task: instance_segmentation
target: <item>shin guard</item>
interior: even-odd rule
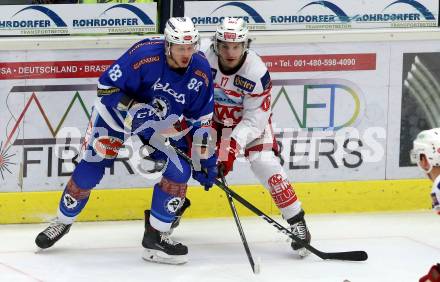
[[[176,183],[169,180],[165,178],[163,178],[160,183],[154,186],[153,196],[151,209],[150,222],[152,227],[162,232],[166,232],[170,230],[172,223],[175,219],[176,213],[182,205],[185,198],[187,186],[186,183]]]
[[[72,178],[71,178],[67,184],[65,189],[62,195],[59,206],[59,212],[58,216],[64,223],[68,224],[73,222],[76,217],[82,210],[86,204],[89,198],[91,190],[89,189],[83,189],[78,186]]]

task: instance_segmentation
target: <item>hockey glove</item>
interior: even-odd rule
[[[427,274],[419,279],[419,282],[440,282],[440,264],[435,264],[437,265],[433,265]]]
[[[431,193],[432,203],[432,207],[440,216],[440,190],[438,186],[434,186]]]
[[[193,170],[193,175],[191,176],[203,186],[205,187],[205,190],[209,190],[213,185],[217,176],[218,173],[216,164],[217,160],[217,158],[215,154],[214,155],[207,159],[200,159],[201,171]]]
[[[233,164],[239,154],[240,149],[238,144],[234,138],[232,138],[227,142],[225,142],[226,146],[223,145],[223,142],[220,146],[219,151],[219,162],[218,167],[222,169],[223,171],[223,175],[226,176],[229,172],[233,170]]]

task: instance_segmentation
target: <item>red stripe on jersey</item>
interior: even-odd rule
[[[225,88],[220,87],[220,85],[216,83],[214,83],[214,88],[220,89],[226,94],[230,96],[236,97],[240,97],[244,95],[244,94],[237,92],[233,90],[223,89]]]
[[[236,92],[232,90],[224,90],[226,89],[222,90],[226,93],[224,94],[230,95],[228,96],[240,97],[244,95],[244,94]]]
[[[270,86],[269,88],[264,91],[261,93],[250,93],[249,95],[252,97],[260,97],[270,94],[271,88]]]

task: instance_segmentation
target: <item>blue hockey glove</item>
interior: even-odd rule
[[[201,169],[200,171],[194,170],[193,169],[193,173],[192,177],[197,181],[203,186],[204,186],[206,191],[208,191],[213,185],[217,176],[218,172],[216,162],[217,162],[217,158],[215,154],[208,159],[204,159],[200,160]]]

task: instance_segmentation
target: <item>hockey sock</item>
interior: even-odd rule
[[[187,186],[186,183],[176,183],[166,179],[167,178],[163,178],[159,184],[155,184],[153,194],[150,221],[151,225],[156,229],[163,232],[166,232],[170,230],[172,222],[174,221],[177,210],[181,207],[185,198],[186,190]]]
[[[287,179],[280,174],[274,174],[269,178],[268,183],[271,188],[270,191],[272,197],[275,203],[282,213],[284,218],[288,219],[298,214],[301,210],[301,204],[297,197],[293,188]]]
[[[83,189],[78,186],[72,177],[67,184],[62,195],[59,206],[59,210],[62,221],[68,224],[72,223],[75,218],[82,210],[86,204],[89,198],[91,190],[89,189]],[[71,222],[69,222],[68,218],[72,218]]]

